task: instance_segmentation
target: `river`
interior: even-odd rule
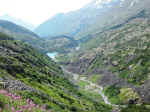
[[[88,82],[90,84],[88,85],[94,88],[96,87],[96,89],[97,89],[99,94],[100,94],[103,99],[106,105],[107,104],[113,106],[118,106],[110,103],[112,102],[109,102],[108,98],[106,98],[108,97],[104,95],[103,91],[103,87],[94,83],[93,83],[90,81],[86,79],[86,77],[79,78],[79,75],[74,73],[70,72],[64,68],[62,66],[62,68],[64,72],[65,73],[69,74],[73,76],[73,80],[77,81],[81,80],[85,82]]]
[[[68,74],[72,76],[74,81],[79,81],[79,80],[89,83],[89,86],[95,88],[96,86],[96,89],[103,99],[103,100],[105,103],[106,104],[117,107],[117,105],[112,104],[108,99],[106,95],[105,97],[105,94],[103,92],[103,87],[94,83],[93,83],[90,81],[85,78],[87,77],[84,77],[80,78],[78,74],[73,73],[69,71],[62,66],[61,67],[64,72],[64,73]],[[47,54],[50,58],[55,59],[55,58],[57,54],[57,52],[53,52],[51,53],[47,53]]]

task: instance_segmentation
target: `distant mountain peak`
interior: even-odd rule
[[[90,2],[80,9],[72,12],[66,13],[63,16],[62,14],[58,14],[51,18],[46,21],[38,26],[35,30],[35,32],[43,37],[46,36],[50,36],[65,35],[77,38],[82,38],[85,36],[86,36],[92,32],[103,30],[110,28],[113,26],[118,25],[124,23],[124,21],[128,20],[128,19],[133,17],[133,18],[143,10],[147,10],[147,17],[150,9],[149,8],[150,0],[104,0],[91,0],[91,2]]]

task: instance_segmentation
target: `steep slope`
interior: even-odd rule
[[[97,76],[96,82],[104,87],[104,92],[109,98],[112,103],[119,104],[131,104],[128,111],[128,109],[123,112],[132,112],[137,111],[142,112],[142,109],[138,111],[138,104],[143,104],[142,106],[150,104],[150,96],[149,92],[150,82],[149,75],[150,69],[149,69],[150,41],[150,21],[149,17],[143,17],[138,17],[131,20],[123,24],[119,27],[113,28],[106,31],[97,33],[93,35],[93,38],[85,43],[81,44],[79,52],[74,52],[65,57],[67,63],[70,63],[68,68],[69,70],[83,75],[84,73],[89,79]],[[131,109],[132,105],[134,107]],[[70,56],[70,60],[68,60],[69,58]],[[64,62],[64,57],[63,60]]]
[[[44,51],[42,47],[42,45],[43,41],[40,39],[38,35],[27,29],[21,26],[20,26],[8,21],[0,20],[0,32],[5,33],[10,36],[14,38],[15,40],[19,40],[26,43],[31,45],[35,47],[36,48],[38,48],[42,51]]]
[[[0,75],[1,87],[7,90],[9,90],[9,92],[17,94],[17,95],[21,95],[24,100],[28,98],[29,98],[36,104],[41,105],[45,104],[47,110],[48,109],[49,109],[53,112],[106,112],[110,112],[111,108],[104,104],[103,101],[97,101],[88,96],[83,93],[80,92],[77,87],[76,87],[69,81],[64,76],[64,74],[60,67],[48,57],[38,52],[30,46],[14,40],[15,39],[11,38],[4,34],[0,33]],[[0,95],[0,99],[5,101],[0,104],[2,109],[8,109],[6,103],[7,105],[8,102],[14,106],[14,102],[9,101],[9,98],[5,97],[2,96],[1,91]],[[15,104],[16,107],[18,105],[16,104]],[[9,96],[13,96],[11,95],[9,94]],[[40,110],[37,111],[40,112]]]
[[[45,36],[49,35],[51,36],[64,35],[64,34],[75,38],[76,39],[84,38],[85,37],[90,34],[108,29],[116,25],[122,24],[123,23],[129,19],[131,19],[139,14],[140,12],[145,11],[149,12],[149,7],[150,1],[148,0],[142,0],[144,1],[136,0],[92,0],[91,3],[88,4],[79,10],[71,12],[64,14],[58,14],[37,27],[35,31],[37,33],[42,36]]]
[[[13,23],[8,21],[0,20],[0,32],[6,33],[8,35],[14,37],[15,40],[19,40],[28,44],[32,45],[34,47],[39,49],[40,51],[45,53],[50,52],[59,52],[63,53],[68,52],[72,49],[73,49],[77,46],[77,42],[71,37],[63,35],[55,36],[56,37],[51,37],[49,36],[44,38],[40,38],[38,35],[27,29],[21,26],[19,26]]]
[[[63,34],[58,32],[63,32],[61,31],[64,27],[64,23],[62,22],[63,20],[64,14],[62,13],[58,13],[60,14],[57,14],[53,17],[51,19],[49,23],[49,20],[48,20],[40,25],[35,29],[35,32],[41,36],[42,37],[51,36],[55,36]]]
[[[29,30],[28,30],[25,28],[17,25],[11,22],[3,20],[0,20],[0,32],[3,32],[14,37],[15,38],[16,38],[20,40],[25,40],[25,37],[29,37],[36,38],[39,36],[37,35]],[[20,38],[17,38],[18,37]]]

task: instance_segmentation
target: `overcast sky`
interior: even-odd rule
[[[0,16],[7,14],[17,18],[19,18],[27,22],[31,23],[35,25],[37,25],[41,23],[51,17],[57,13],[62,12],[66,12],[78,9],[80,8],[89,2],[91,0],[0,0]]]

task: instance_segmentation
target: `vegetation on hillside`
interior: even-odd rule
[[[65,57],[69,66],[68,69],[69,69],[80,74],[91,75],[100,75],[96,82],[105,87],[105,93],[108,97],[110,101],[116,104],[129,104],[129,110],[136,110],[140,112],[142,108],[149,110],[145,105],[146,104],[149,105],[149,100],[150,96],[148,88],[150,87],[149,80],[149,75],[150,71],[149,67],[150,47],[150,37],[149,30],[150,23],[149,18],[136,18],[119,27],[95,34],[92,39],[86,42],[81,44],[80,52],[72,52],[72,54]],[[129,102],[131,102],[136,106],[130,106]],[[143,105],[139,106],[136,104],[145,104]],[[128,97],[124,95],[128,93]]]
[[[71,37],[63,35],[58,35],[60,36],[50,37],[45,37],[42,42],[43,42],[41,45],[41,46],[44,50],[46,52],[53,52],[64,53],[62,54],[70,52],[72,49],[76,49],[75,48],[78,44],[76,40],[75,40]]]
[[[52,61],[49,57],[42,54],[37,51],[30,46],[27,45],[17,41],[13,40],[8,37],[4,37],[0,32],[0,79],[2,82],[6,82],[6,85],[2,85],[7,91],[7,89],[12,93],[18,94],[20,96],[24,99],[29,99],[33,101],[37,105],[41,106],[45,103],[46,109],[50,109],[53,112],[103,112],[107,112],[111,111],[111,107],[108,106],[103,103],[99,102],[96,101],[85,93],[81,91],[76,87],[66,78],[65,78],[63,73],[59,65]],[[6,106],[5,104],[4,102],[4,106]]]

